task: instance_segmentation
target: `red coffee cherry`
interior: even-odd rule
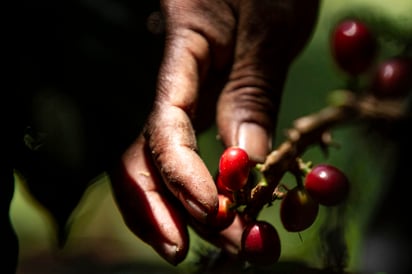
[[[335,26],[331,35],[331,49],[333,58],[340,69],[352,76],[358,75],[370,68],[377,52],[377,41],[374,35],[365,24],[358,20],[352,19],[348,19],[340,22]]]
[[[210,224],[213,228],[219,231],[224,229],[231,225],[232,224],[234,220],[236,215],[236,210],[230,206],[234,205],[233,204],[233,201],[228,197],[222,194],[218,194],[219,202],[218,210],[217,214],[214,218],[210,220]]]
[[[281,202],[280,209],[280,215],[281,221],[284,227],[287,231],[294,232],[299,232],[304,230],[308,228],[313,224],[316,219],[318,215],[319,208],[319,204],[313,199],[303,187],[295,187],[287,192],[283,198]]]
[[[220,176],[218,175],[216,179],[216,186],[219,194],[222,194],[232,199],[232,201],[234,197],[234,193],[230,190],[223,184]]]
[[[371,91],[378,97],[386,97],[391,98],[400,97],[404,96],[408,94],[412,91],[412,57],[402,56],[395,57],[389,58],[380,63],[377,67],[372,79],[372,84]]]
[[[242,233],[241,244],[242,255],[243,255],[245,260],[252,264],[259,265],[269,265],[275,263],[279,260],[281,249],[280,239],[277,230],[269,223],[265,221],[256,221],[247,225]]]
[[[217,182],[221,185],[218,187],[224,187],[231,191],[235,191],[239,190],[244,187],[247,182],[250,170],[250,164],[248,155],[246,151],[239,147],[228,147],[222,154],[220,158],[219,165],[219,174],[218,174],[220,182]]]
[[[334,166],[326,164],[320,164],[312,168],[313,169],[305,176],[304,186],[306,190],[313,199],[322,205],[329,206],[334,206],[339,204],[343,202],[348,197],[349,191],[349,183],[348,179],[344,173],[340,170]]]

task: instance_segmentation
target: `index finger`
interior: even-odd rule
[[[191,215],[201,222],[206,222],[209,215],[216,213],[218,204],[217,190],[214,183],[212,176],[197,152],[196,142],[196,138],[187,115],[182,109],[170,105],[165,107],[162,103],[165,109],[161,112],[157,111],[155,113],[149,121],[146,134],[154,161],[164,181],[168,188],[181,202]]]
[[[145,128],[145,135],[152,153],[153,159],[159,170],[164,181],[169,189],[181,202],[191,215],[201,222],[206,222],[207,216],[216,212],[218,203],[217,192],[212,176],[197,152],[197,146],[196,135],[191,123],[195,112],[201,71],[206,69],[208,50],[207,42],[200,34],[190,30],[183,30],[178,35],[166,41],[164,60],[160,68],[156,98],[153,110]]]

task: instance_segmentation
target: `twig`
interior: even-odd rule
[[[265,161],[259,168],[267,182],[266,184],[258,184],[251,190],[248,202],[243,212],[246,219],[255,219],[263,207],[272,201],[274,192],[280,181],[286,172],[294,172],[299,157],[312,145],[330,146],[332,143],[329,132],[333,127],[340,126],[357,121],[363,121],[380,119],[389,120],[399,120],[405,117],[406,113],[406,107],[404,101],[400,100],[380,100],[370,95],[363,96],[357,95],[350,91],[341,91],[334,92],[331,106],[326,107],[318,112],[295,120],[292,127],[287,132],[287,139],[278,148],[274,150],[267,156]]]

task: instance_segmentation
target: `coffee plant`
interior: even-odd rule
[[[303,155],[311,146],[319,146],[327,157],[330,149],[337,146],[332,137],[333,128],[349,124],[365,124],[374,130],[384,134],[405,124],[410,118],[409,102],[412,95],[412,74],[411,43],[403,41],[401,49],[395,56],[385,56],[378,60],[381,44],[380,36],[362,19],[348,17],[337,22],[330,34],[330,53],[336,66],[347,78],[348,86],[330,92],[328,105],[317,112],[296,119],[286,133],[285,140],[268,155],[263,163],[254,163],[248,160],[247,153],[238,147],[229,147],[221,154],[216,182],[219,193],[232,201],[226,211],[235,211],[246,225],[242,235],[241,249],[235,262],[227,263],[231,260],[226,258],[224,263],[219,259],[214,260],[220,265],[230,264],[222,271],[229,271],[235,269],[234,274],[246,269],[262,271],[262,267],[278,263],[282,248],[282,241],[274,224],[262,219],[259,215],[263,209],[279,202],[279,212],[281,223],[286,231],[299,233],[311,227],[317,218],[321,205],[327,210],[343,208],[351,192],[351,186],[357,182],[350,181],[345,173],[338,167],[326,162],[316,163],[303,160]],[[325,270],[311,273],[345,273],[344,253],[326,263]],[[291,174],[296,184],[290,188],[281,182],[285,174]],[[209,269],[213,272],[217,269],[210,266],[210,261],[204,258],[199,261],[207,261]],[[337,233],[342,234],[341,229],[337,228]],[[299,273],[310,273],[303,269]],[[225,258],[224,251],[220,256]]]
[[[347,256],[342,235],[342,228],[338,226],[324,233],[324,248],[328,254],[322,269],[311,269],[304,265],[285,266],[280,264],[284,240],[278,232],[280,228],[273,223],[263,219],[261,213],[266,207],[270,210],[275,203],[279,203],[278,212],[283,229],[289,232],[298,234],[312,227],[318,218],[321,209],[340,212],[344,210],[354,187],[362,182],[351,181],[342,168],[327,161],[317,162],[305,158],[305,152],[310,148],[318,146],[328,157],[330,150],[339,146],[332,137],[333,129],[350,124],[366,126],[368,130],[373,131],[386,138],[393,139],[399,138],[402,147],[410,147],[410,140],[404,136],[405,129],[409,128],[411,119],[410,104],[412,93],[412,33],[393,34],[384,28],[373,28],[369,22],[357,16],[347,16],[337,22],[330,33],[329,50],[337,70],[343,74],[346,83],[342,88],[330,91],[328,95],[328,105],[316,112],[297,118],[285,131],[284,140],[270,152],[262,163],[252,162],[245,151],[239,147],[228,147],[220,154],[218,169],[215,180],[219,195],[219,206],[217,214],[208,224],[210,230],[217,234],[231,226],[239,218],[245,225],[241,240],[241,249],[235,258],[223,250],[207,249],[199,251],[197,270],[198,274],[217,273],[298,273],[347,273],[345,261]],[[51,197],[43,197],[44,189],[32,192],[53,214],[59,227],[65,227],[68,218],[84,191],[84,187],[66,183],[75,194]],[[404,199],[407,192],[403,188],[393,187],[380,211],[391,220],[396,217],[405,220]],[[17,266],[18,241],[10,223],[1,226],[7,236],[4,242],[11,241],[14,249],[6,250],[6,260],[12,262],[13,268]],[[29,128],[24,141],[29,148],[34,150],[41,146],[42,136],[37,136]],[[407,149],[405,155],[399,163],[401,172],[395,176],[396,181],[406,182],[400,174],[408,174],[408,161],[410,156]],[[1,201],[8,205],[2,207],[2,216],[7,216],[14,188],[1,193]],[[382,44],[389,40],[396,45],[397,51],[389,56],[381,53]],[[62,228],[58,233],[59,244],[63,246],[69,232]],[[292,185],[283,184],[283,178],[289,174],[294,180]],[[387,209],[386,205],[393,203],[394,196],[397,213]],[[66,189],[56,189],[56,193],[68,194]],[[62,204],[60,200],[66,198],[70,200]],[[382,224],[378,221],[372,224],[378,227]],[[336,246],[329,245],[332,237]],[[75,197],[71,200],[62,196]],[[13,178],[0,178],[9,181]],[[60,203],[65,207],[56,207]],[[66,182],[72,182],[70,177]],[[42,170],[47,174],[48,170]]]

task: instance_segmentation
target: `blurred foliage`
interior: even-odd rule
[[[73,268],[78,265],[76,273],[112,273],[110,269],[115,273],[145,273],[148,265],[157,267],[150,267],[152,273],[192,272],[197,256],[196,247],[209,245],[192,233],[191,248],[188,259],[176,268],[168,266],[153,250],[130,233],[124,225],[111,196],[109,185],[106,176],[101,176],[86,192],[71,218],[72,228],[66,247],[62,250],[56,250],[55,227],[49,215],[28,193],[22,180],[17,184],[17,190],[12,205],[12,219],[20,240],[20,267],[18,273],[52,273],[65,272],[65,267]],[[264,209],[260,217],[272,221],[278,230],[282,241],[281,262],[298,261],[308,264],[312,267],[322,267],[322,237],[320,233],[324,220],[345,222],[345,238],[348,250],[348,269],[355,270],[359,267],[359,255],[363,234],[378,201],[382,194],[382,184],[388,171],[393,168],[390,162],[394,147],[389,144],[382,144],[372,135],[366,134],[364,129],[350,126],[333,130],[333,138],[342,146],[338,149],[333,149],[327,158],[317,147],[309,149],[302,158],[317,163],[326,161],[339,167],[347,173],[354,186],[344,218],[335,221],[329,209],[321,208],[321,214],[313,226],[299,235],[285,231],[280,222],[278,212],[279,203]],[[367,0],[324,0],[318,25],[310,43],[292,66],[286,85],[275,137],[274,148],[284,140],[283,130],[289,127],[294,119],[318,110],[326,105],[326,97],[329,91],[344,87],[347,79],[334,65],[329,52],[329,34],[333,25],[340,19],[348,16],[361,18],[367,22],[382,35],[383,47],[379,58],[394,54],[402,50],[398,38],[408,40],[412,39],[412,1],[406,0],[387,1]],[[216,138],[216,129],[212,128],[199,137],[200,152],[212,174],[216,171],[218,158],[223,148]],[[286,175],[282,183],[293,184],[293,178]]]

